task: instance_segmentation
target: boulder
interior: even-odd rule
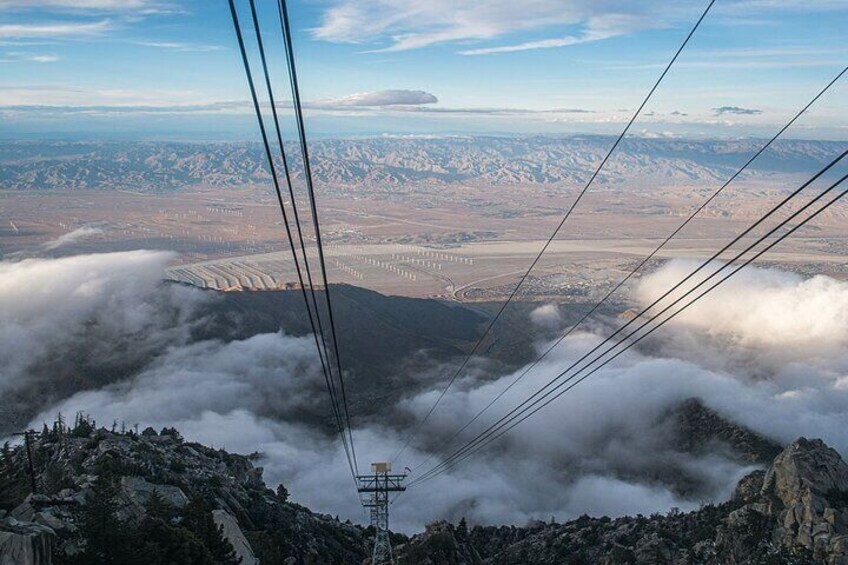
[[[183,508],[188,502],[188,498],[179,487],[168,485],[162,485],[151,483],[140,477],[126,476],[121,478],[119,496],[121,507],[118,513],[120,518],[137,522],[144,518],[147,503],[155,491],[167,502],[177,508]]]

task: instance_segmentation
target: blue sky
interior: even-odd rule
[[[706,5],[703,0],[426,0],[290,0],[295,46],[311,135],[319,136],[505,133],[562,135],[620,130]],[[0,0],[0,137],[255,138],[256,128],[226,0]],[[848,64],[848,0],[719,0],[632,131],[637,134],[735,137],[770,134]],[[848,76],[790,131],[792,137],[848,139]],[[257,0],[271,57],[278,99],[288,101],[275,1]],[[248,43],[254,45],[246,0],[238,1]]]

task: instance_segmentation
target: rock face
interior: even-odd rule
[[[809,440],[802,438],[792,444],[778,456],[765,475],[761,493],[764,512],[778,521],[774,533],[775,539],[790,550],[811,552],[815,558],[832,564],[848,565],[848,466],[835,450],[828,447],[820,440]]]
[[[224,537],[233,547],[237,555],[241,560],[241,565],[258,565],[259,562],[255,556],[249,542],[240,528],[236,519],[224,510],[213,510],[213,519],[215,524],[222,528]]]
[[[537,523],[527,527],[476,527],[470,530],[445,523],[435,524],[398,549],[400,563],[411,565],[442,563],[476,565],[499,565],[585,563],[614,565],[624,563],[682,565],[695,564],[807,564],[848,565],[848,466],[835,451],[820,441],[801,438],[780,452],[766,471],[755,471],[741,480],[731,500],[718,506],[708,505],[694,512],[617,518],[592,518],[585,516],[564,524]],[[741,437],[735,431],[728,438]]]
[[[20,522],[11,516],[0,521],[0,565],[51,565],[55,535],[51,528],[36,523]]]
[[[140,477],[120,477],[120,485],[118,497],[120,507],[118,511],[118,516],[133,523],[138,523],[144,518],[146,505],[155,494],[163,498],[165,502],[177,509],[183,509],[188,502],[188,498],[179,487],[165,484],[154,484]]]

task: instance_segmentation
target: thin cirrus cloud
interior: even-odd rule
[[[220,51],[225,49],[224,47],[219,45],[201,44],[178,42],[167,42],[145,41],[136,42],[136,45],[166,50],[181,52],[199,52],[197,53]]]
[[[462,43],[492,41],[517,33],[537,32],[557,26],[577,26],[583,29],[581,33],[504,45],[486,46],[460,51],[465,54],[483,54],[565,46],[604,39],[649,28],[661,27],[689,12],[694,3],[687,0],[672,7],[612,0],[576,0],[565,4],[558,0],[531,0],[519,3],[508,0],[489,0],[460,4],[447,0],[434,0],[424,3],[407,0],[337,0],[323,12],[321,23],[311,31],[314,38],[339,43],[384,44],[370,51],[401,51],[449,43]]]
[[[0,109],[50,107],[57,109],[61,108],[122,107],[137,107],[141,106],[160,107],[176,107],[187,105],[206,104],[213,101],[205,101],[201,99],[201,93],[195,90],[161,89],[105,89],[65,86],[45,85],[23,85],[9,84],[0,86]]]
[[[142,9],[162,6],[163,2],[159,1],[143,0],[0,0],[0,9],[18,9],[51,8],[74,9],[122,11]]]
[[[63,22],[28,24],[6,24],[0,25],[0,38],[44,38],[51,39],[94,36],[111,30],[114,26],[108,18],[99,21],[82,23],[74,22]]]
[[[612,14],[588,19],[585,31],[579,34],[555,38],[531,41],[515,44],[465,50],[458,52],[464,55],[481,55],[563,47],[613,38],[660,25],[657,21],[647,21],[643,18],[632,15]]]
[[[49,54],[29,54],[17,52],[13,52],[9,53],[6,53],[0,56],[0,62],[5,63],[52,63],[61,60],[61,58],[55,55]]]

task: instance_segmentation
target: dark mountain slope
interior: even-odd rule
[[[173,320],[168,327],[151,329],[156,335],[131,334],[119,335],[101,328],[94,319],[77,335],[70,335],[41,362],[29,368],[29,378],[16,389],[4,395],[0,408],[0,434],[16,431],[39,412],[78,391],[95,389],[131,378],[171,347],[204,340],[230,341],[282,330],[291,335],[302,336],[311,332],[300,291],[237,292],[225,293],[207,292],[209,298],[193,314],[191,320],[182,320],[169,301],[151,306],[162,310],[162,320]],[[347,285],[333,285],[333,303],[343,365],[357,383],[353,401],[366,412],[378,396],[394,400],[415,390],[409,377],[460,356],[471,347],[486,316],[475,310],[443,301],[389,296]],[[325,308],[323,293],[318,293],[320,308]],[[529,341],[524,349],[525,358],[532,352]]]
[[[665,416],[675,431],[676,436],[675,447],[679,450],[694,454],[699,454],[718,451],[742,463],[750,463],[767,464],[779,454],[782,448],[779,444],[729,420],[707,406],[699,398],[689,398]]]

